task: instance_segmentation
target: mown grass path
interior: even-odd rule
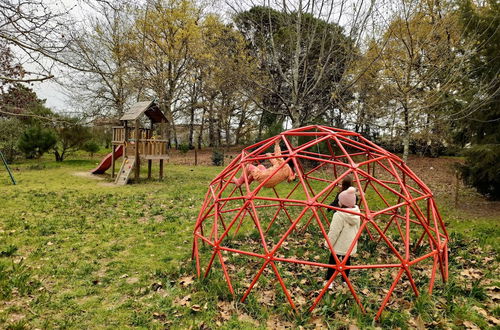
[[[356,324],[360,327],[372,326],[370,316],[362,315],[349,297],[340,293],[329,297],[313,315],[293,315],[283,297],[273,297],[272,304],[267,304],[251,295],[245,304],[238,303],[228,293],[220,274],[215,270],[207,280],[199,281],[191,279],[193,271],[191,260],[192,228],[209,182],[222,168],[167,165],[164,182],[150,181],[119,187],[106,184],[106,180],[97,180],[73,174],[91,169],[95,161],[66,161],[61,165],[50,162],[16,166],[20,169],[14,172],[18,185],[13,187],[1,178],[0,191],[0,328],[121,328],[132,327],[155,328],[276,327],[285,325],[311,327],[328,325],[334,327]],[[499,310],[498,254],[499,220],[497,215],[476,219],[470,223],[450,207],[440,205],[453,237],[451,245],[450,282],[445,287],[439,282],[432,297],[423,296],[415,300],[410,291],[402,292],[388,309],[381,322],[373,326],[396,327],[433,326],[437,327],[498,326]],[[449,200],[443,195],[443,203]],[[264,284],[262,290],[269,290]]]

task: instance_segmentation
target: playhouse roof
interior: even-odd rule
[[[143,113],[154,123],[167,122],[167,119],[163,113],[159,108],[155,101],[144,101],[142,102],[138,102],[131,106],[129,110],[124,113],[120,120],[125,121],[138,119]]]

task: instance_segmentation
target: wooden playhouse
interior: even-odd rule
[[[164,161],[168,159],[166,130],[167,119],[155,101],[147,101],[134,104],[120,119],[124,126],[113,127],[112,143],[114,152],[111,153],[111,174],[114,179],[115,175],[115,163],[120,154],[123,154],[123,161],[116,176],[115,184],[123,185],[127,183],[133,170],[135,175],[134,180],[138,181],[140,174],[140,168],[143,162],[147,162],[148,170],[148,178],[151,178],[152,162],[159,161],[159,178],[163,179],[163,173]]]

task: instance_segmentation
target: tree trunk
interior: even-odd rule
[[[209,147],[216,147],[217,142],[216,133],[215,123],[216,119],[214,117],[213,104],[212,100],[209,105],[208,114],[208,122],[209,128],[208,126],[209,134]]]
[[[245,122],[246,112],[245,106],[242,107],[241,112],[239,119],[238,125],[235,132],[235,144],[238,145],[240,144],[241,137],[241,133],[243,126]]]
[[[179,148],[178,138],[177,137],[176,126],[173,120],[173,116],[172,119],[172,127],[173,137],[176,150],[177,149]]]
[[[190,112],[189,134],[188,140],[189,148],[189,149],[193,149],[194,143],[193,145],[194,127],[195,108],[196,106],[196,83],[193,84],[193,85],[191,97]]]
[[[59,152],[56,148],[54,151],[54,153],[56,162],[62,162],[64,159],[64,153],[65,153],[64,151],[60,153]]]
[[[301,124],[298,118],[291,118],[292,129],[295,129],[301,127]],[[299,146],[298,145],[299,141],[298,136],[294,135],[292,137],[291,135],[289,139],[293,147]]]
[[[409,153],[410,135],[409,113],[407,106],[403,106],[404,124],[403,146],[403,162],[407,162],[408,157]]]
[[[262,110],[262,111],[259,122],[258,132],[257,139],[260,140],[262,139],[262,132],[264,124],[263,121],[265,113],[265,110]]]
[[[203,135],[205,119],[206,108],[204,106],[203,111],[203,113],[202,114],[200,128],[198,136],[198,142],[197,140],[198,145],[198,149],[201,150],[202,141],[203,139]]]

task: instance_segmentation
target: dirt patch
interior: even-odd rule
[[[212,165],[212,160],[213,148],[206,148],[201,150],[196,150],[196,156],[194,150],[189,150],[187,153],[183,153],[177,150],[171,150],[169,157],[170,157],[169,162],[170,164],[181,165],[195,165],[196,160],[198,165]],[[224,154],[224,162],[226,165],[229,164],[232,159],[239,154],[244,147],[231,147],[223,150]]]
[[[76,176],[81,177],[97,180],[104,180],[105,178],[101,176],[95,175],[89,172],[73,172],[75,173],[71,173]]]
[[[438,199],[442,198],[454,204],[456,190],[458,187],[458,196],[456,208],[462,211],[463,218],[478,217],[500,217],[500,201],[489,201],[470,187],[466,187],[460,179],[457,179],[456,169],[456,165],[461,164],[463,161],[457,158],[432,158],[412,156],[408,159],[407,164],[417,176],[423,180],[426,185],[430,188]]]

